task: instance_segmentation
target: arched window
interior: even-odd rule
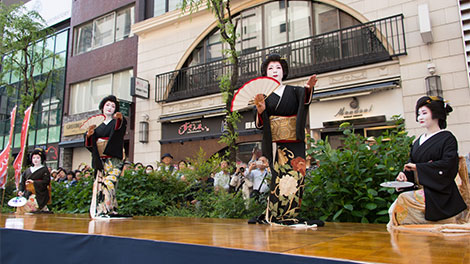
[[[237,50],[240,50],[242,54],[250,53],[265,48],[317,35],[347,27],[360,24],[359,21],[348,14],[334,7],[313,1],[291,1],[283,0],[269,2],[240,12],[235,18],[238,22],[238,26],[237,31],[239,35],[237,43]],[[218,29],[216,29],[199,43],[189,57],[185,64],[186,67],[198,65],[220,59],[223,57],[222,49],[226,48],[220,39],[220,34]]]

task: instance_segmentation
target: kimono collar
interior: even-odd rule
[[[441,129],[441,130],[435,132],[428,135],[424,134],[421,135],[419,139],[419,145],[421,145],[430,138],[440,132],[445,131]]]
[[[31,166],[30,169],[31,173],[33,173],[38,170],[42,168],[43,167],[45,166],[41,165],[36,167],[35,166]]]

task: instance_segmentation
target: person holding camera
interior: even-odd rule
[[[252,162],[249,167],[247,173],[245,177],[253,183],[253,190],[250,197],[257,197],[261,194],[269,191],[269,185],[268,183],[271,178],[271,173],[269,167],[269,163],[266,157],[262,156],[255,162]]]

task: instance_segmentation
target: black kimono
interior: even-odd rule
[[[123,165],[124,153],[123,155],[124,137],[126,129],[126,118],[121,119],[113,119],[107,124],[103,123],[95,129],[94,133],[89,137],[85,136],[85,144],[92,154],[93,167],[97,172],[97,176],[93,188],[93,193],[92,202],[90,206],[90,214],[92,218],[99,217],[108,217],[117,214],[117,206],[116,191],[118,180],[120,176]],[[101,157],[98,151],[97,140],[108,140],[108,141]]]
[[[38,206],[38,210],[43,209],[47,204],[50,198],[49,193],[48,187],[50,182],[50,173],[47,167],[43,166],[37,170],[32,173],[31,168],[27,168],[21,175],[21,180],[19,186],[19,191],[24,192],[24,197],[28,199],[33,193],[26,191],[26,180],[33,180],[33,184],[35,189],[36,195],[36,199]]]
[[[421,146],[418,139],[414,143],[411,150],[409,162],[416,164],[418,183],[416,182],[412,171],[404,171],[408,181],[423,186],[425,198],[425,219],[429,221],[436,221],[448,218],[458,214],[467,208],[454,181],[458,171],[458,161],[459,163],[457,140],[451,132],[447,131],[441,131],[427,139]]]
[[[296,218],[300,209],[300,205],[304,187],[304,180],[306,171],[305,150],[305,129],[308,107],[311,101],[313,90],[302,87],[287,85],[283,92],[282,97],[274,92],[265,99],[266,109],[261,115],[257,115],[257,126],[263,129],[263,155],[268,158],[272,175],[267,213],[265,217],[265,221],[286,224],[294,224],[298,222]],[[277,144],[276,154],[274,159],[272,146],[273,138],[270,122],[270,116],[295,117],[295,139],[275,141]]]

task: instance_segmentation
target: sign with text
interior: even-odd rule
[[[133,96],[145,99],[149,99],[149,81],[138,77],[131,77],[131,96]]]

